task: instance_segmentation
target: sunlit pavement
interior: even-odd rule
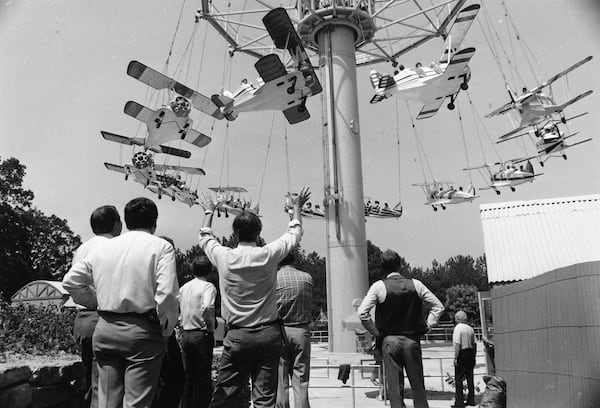
[[[365,408],[389,406],[389,401],[384,403],[380,396],[379,388],[371,382],[369,368],[354,368],[352,371],[354,375],[354,399],[351,374],[345,384],[338,378],[339,364],[364,365],[373,365],[372,355],[353,353],[328,353],[326,343],[317,343],[312,346],[311,365],[312,365],[309,395],[311,408]],[[428,394],[428,400],[431,408],[443,408],[450,407],[454,402],[454,388],[446,380],[448,374],[454,375],[452,345],[423,345],[423,358],[426,387]],[[478,344],[478,349],[475,373],[475,383],[479,390],[476,394],[478,400],[485,387],[482,378],[485,372],[485,357],[482,344]],[[410,391],[407,391],[406,406],[413,407]],[[406,377],[405,386],[409,389],[409,383]],[[289,396],[293,401],[293,392]],[[320,367],[321,366],[330,366],[330,368]]]

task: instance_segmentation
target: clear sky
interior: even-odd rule
[[[67,219],[72,229],[84,239],[90,238],[89,215],[94,208],[110,203],[122,210],[126,202],[141,195],[154,198],[159,207],[158,234],[171,236],[183,251],[194,245],[203,215],[201,208],[157,198],[135,183],[105,169],[103,162],[128,163],[132,151],[101,139],[100,129],[128,136],[143,135],[137,121],[122,114],[125,101],[147,102],[147,87],[125,74],[128,61],[135,59],[162,71],[178,19],[181,1],[0,0],[0,158],[17,157],[27,168],[25,187],[35,191],[34,204],[43,212]],[[553,159],[542,169],[544,175],[534,182],[497,196],[491,191],[481,191],[479,200],[436,212],[424,204],[424,194],[411,184],[425,181],[404,100],[398,100],[398,124],[394,98],[370,106],[369,66],[358,68],[359,103],[365,195],[394,206],[401,199],[405,215],[399,220],[367,219],[367,237],[380,247],[396,249],[413,266],[430,266],[433,259],[443,262],[454,254],[481,256],[484,248],[478,205],[496,202],[593,194],[599,193],[600,117],[596,109],[600,95],[600,8],[594,0],[505,0],[521,36],[544,70],[536,69],[540,82],[588,55],[595,57],[553,89],[558,103],[591,88],[595,93],[567,109],[568,116],[590,110],[588,115],[569,124],[570,131],[580,131],[579,138],[595,137],[594,141],[568,151],[569,160]],[[208,174],[197,183],[200,191],[214,185],[242,185],[250,191],[247,197],[260,202],[266,240],[276,238],[285,228],[287,216],[281,211],[289,179],[293,190],[309,185],[315,203],[323,200],[323,170],[320,98],[309,100],[310,120],[287,128],[290,172],[286,170],[283,115],[270,113],[244,113],[226,129],[226,121],[217,121],[211,131],[212,121],[194,111],[195,127],[214,138],[207,150],[177,142],[171,145],[191,150],[192,159],[167,163],[203,167]],[[433,118],[417,122],[417,130],[434,177],[465,186],[471,181],[465,167],[499,159],[485,133],[477,134],[466,94],[459,95],[467,148],[465,153],[457,111],[442,110]],[[224,87],[235,89],[242,77],[256,82],[255,60],[239,53],[229,60],[224,40],[202,21],[192,43],[194,59],[178,78],[208,96]],[[503,80],[476,20],[462,45],[478,48],[471,64],[470,96],[481,116],[508,101]],[[200,1],[187,1],[168,70],[173,74],[193,29],[193,15]],[[325,224],[321,221],[307,219],[303,247],[325,256]],[[406,67],[437,60],[444,46],[440,39],[399,58]],[[486,0],[486,8],[508,52],[519,45],[506,39],[507,26],[498,1]],[[529,153],[534,152],[530,140],[495,145],[502,160],[523,156],[523,145]],[[512,128],[507,117],[481,119],[493,139]],[[525,59],[515,59],[529,89],[536,85]],[[231,219],[215,219],[217,234],[229,236]],[[486,184],[475,171],[470,175],[476,188]],[[390,64],[375,65],[381,72],[392,72]],[[396,149],[396,134],[400,134],[400,161]],[[411,112],[417,113],[421,104],[410,102]]]

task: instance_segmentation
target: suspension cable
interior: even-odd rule
[[[457,102],[456,106],[457,106],[458,113],[461,132],[463,144],[466,160],[467,168],[471,168],[470,167],[469,158],[468,153],[466,139],[462,117],[460,106]],[[471,185],[473,184],[471,174],[471,170],[469,169],[468,171],[470,183]]]
[[[398,99],[396,96],[395,100],[396,130],[396,140],[397,148],[398,170],[398,195],[399,203],[403,202],[402,201],[401,186],[401,158],[400,153],[401,155],[399,124],[399,112]]]
[[[257,203],[261,203],[261,197],[265,178],[266,174],[268,160],[273,132],[274,127],[275,115],[276,112],[274,110],[272,118],[271,126],[268,139],[262,175],[260,183],[259,188]],[[289,182],[289,167],[288,169],[288,184]],[[287,150],[287,145],[286,148]]]
[[[409,101],[405,101],[407,109],[411,122],[413,133],[417,146],[417,150],[419,158],[419,161],[423,177],[425,183],[427,183],[427,178],[425,173],[425,169],[423,165],[424,161],[426,164],[430,174],[433,179],[433,174],[430,167],[422,145],[417,133],[417,131],[408,102]]]

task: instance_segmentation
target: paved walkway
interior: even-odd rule
[[[381,398],[379,388],[372,384],[370,380],[371,370],[367,367],[357,367],[352,369],[350,376],[345,384],[338,378],[339,364],[350,364],[354,366],[373,364],[372,356],[358,353],[332,353],[328,352],[326,343],[315,343],[312,348],[310,389],[309,391],[311,408],[378,408],[389,406],[389,401],[384,402]],[[423,345],[423,351],[424,369],[426,386],[430,408],[448,408],[454,403],[454,388],[445,381],[448,374],[454,375],[453,360],[453,350],[451,345]],[[480,396],[484,389],[484,384],[482,378],[486,370],[483,347],[480,343],[478,347],[477,364],[475,370],[475,383],[479,390],[475,395]],[[408,397],[405,401],[407,408],[413,408],[413,403],[408,390]],[[409,381],[405,379],[406,387],[409,388]]]

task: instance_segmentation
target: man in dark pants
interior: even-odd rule
[[[92,338],[99,317],[96,309],[88,309],[83,306],[77,305],[77,314],[74,323],[74,334],[76,341],[79,346],[84,367],[87,392],[86,390],[82,406],[85,408],[92,407],[97,407],[97,400],[94,389],[97,388],[97,376],[98,374],[92,348]],[[121,233],[122,227],[121,219],[117,210],[114,206],[109,205],[105,205],[94,210],[90,217],[90,225],[95,236],[82,244],[77,250],[74,255],[72,265],[80,260],[106,240],[117,236]]]
[[[276,301],[277,265],[300,241],[302,233],[300,209],[310,196],[309,190],[302,190],[298,196],[290,197],[293,208],[293,218],[288,225],[287,231],[279,238],[260,248],[255,244],[262,229],[262,223],[255,213],[244,210],[233,220],[233,231],[240,241],[236,248],[223,247],[214,237],[210,228],[214,212],[224,197],[217,197],[217,204],[208,196],[202,196],[201,204],[205,210],[205,218],[199,236],[199,244],[211,262],[218,270],[222,304],[222,314],[229,329],[223,342],[223,351],[220,362],[219,373],[211,407],[234,408],[244,403],[240,399],[243,388],[248,386],[248,378],[252,380],[252,400],[254,408],[272,408],[276,401],[278,367],[282,344],[282,328],[279,320]]]
[[[148,408],[153,402],[167,339],[171,334],[179,316],[179,292],[175,267],[175,257],[173,248],[168,242],[153,235],[156,230],[158,211],[153,201],[143,197],[131,200],[125,207],[124,216],[128,232],[105,242],[82,260],[74,264],[64,278],[63,285],[76,302],[90,308],[97,308],[100,317],[93,336],[93,348],[98,364],[98,406],[104,408]]]
[[[365,328],[381,342],[391,408],[404,408],[404,377],[403,370],[406,370],[411,386],[415,408],[428,408],[424,382],[420,337],[436,324],[444,307],[434,294],[418,280],[403,277],[399,272],[402,261],[397,253],[388,249],[382,254],[381,267],[387,275],[385,279],[375,282],[369,289],[358,310],[359,316]],[[426,322],[423,316],[424,306],[430,310]],[[375,306],[375,324],[371,318],[370,311]]]
[[[180,290],[181,320],[182,332],[182,348],[185,367],[186,384],[183,401],[183,408],[208,408],[212,397],[212,380],[211,376],[214,342],[216,289],[214,285],[206,280],[212,269],[212,265],[206,256],[199,256],[192,261],[192,271],[194,278],[182,286]]]
[[[309,326],[312,320],[311,314],[313,281],[311,275],[291,266],[296,259],[293,250],[280,262],[280,268],[277,274],[277,300],[279,315],[283,322],[288,342],[284,346],[280,360],[277,399],[276,408],[289,408],[289,394],[288,385],[291,376],[295,408],[310,408],[308,393],[310,373],[311,338]]]
[[[466,378],[468,387],[468,392],[466,405],[475,406],[474,391],[474,369],[476,358],[476,347],[475,336],[473,328],[467,324],[467,315],[463,310],[456,312],[455,317],[456,325],[453,331],[454,356],[455,374],[455,403],[451,407],[464,407],[463,382]]]

